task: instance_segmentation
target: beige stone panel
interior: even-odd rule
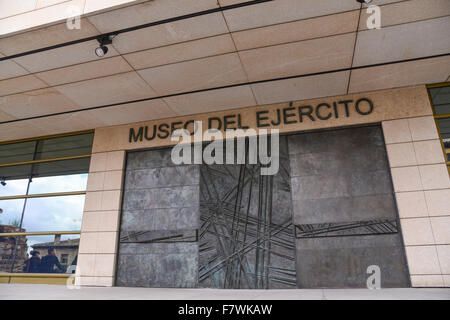
[[[418,164],[429,164],[444,163],[445,161],[440,140],[436,139],[434,140],[430,140],[414,142],[414,148]]]
[[[66,1],[62,3],[32,11],[26,12],[28,13],[13,16],[0,20],[0,35],[5,35],[14,33],[28,29],[46,25],[63,21],[70,16],[69,6],[78,7],[81,13],[84,6],[85,0],[73,0],[69,1]]]
[[[19,64],[31,72],[39,72],[73,65],[91,61],[96,61],[119,55],[112,46],[108,46],[109,50],[106,56],[102,58],[96,56],[95,50],[98,46],[98,42],[95,40],[90,41],[68,46],[59,48],[15,58],[14,60]]]
[[[95,192],[87,192],[85,198],[84,211],[98,211],[102,210],[102,200],[103,196],[101,191],[97,191]]]
[[[351,11],[338,14],[291,22],[235,32],[232,35],[238,50],[243,50],[275,45],[277,44],[293,42],[353,32],[355,32],[358,19],[359,11]]]
[[[223,55],[178,63],[137,71],[155,90],[160,95],[164,95],[182,92],[187,92],[202,89],[246,82],[247,78],[241,65],[237,52]]]
[[[439,262],[436,249],[436,246],[405,246],[406,252],[409,269],[411,275],[421,275],[419,274],[428,275],[440,275],[441,273]]]
[[[433,233],[430,222],[430,220],[427,216],[426,218],[414,218],[402,219],[400,220],[401,224],[403,238],[406,246],[423,245],[431,245],[435,244]]]
[[[80,275],[81,277],[86,276],[91,276],[95,275],[95,266],[96,268],[95,254],[78,254],[77,264],[77,268],[76,273]]]
[[[11,55],[29,51],[58,44],[76,40],[100,34],[95,28],[86,18],[82,18],[80,21],[81,28],[69,30],[67,27],[66,21],[55,25],[48,26],[7,37],[0,39],[0,51],[6,55]]]
[[[259,105],[299,100],[300,99],[311,99],[320,97],[340,95],[346,93],[349,75],[349,71],[345,71],[346,72],[333,73],[322,75],[283,80],[269,82],[251,85],[254,94]]]
[[[91,191],[101,191],[104,189],[105,173],[106,172],[90,172],[88,176],[87,186],[86,191],[90,192]]]
[[[91,159],[90,164],[89,173],[94,172],[102,171],[106,171],[107,154],[108,153],[105,152],[101,153],[94,153],[91,155]],[[94,141],[96,137],[96,134],[94,134]]]
[[[151,120],[172,117],[176,115],[162,99],[157,99],[151,100],[127,104],[123,104],[116,106],[86,111],[91,115],[102,120],[107,125],[114,125],[127,124],[145,120]]]
[[[113,211],[118,210],[120,209],[121,199],[121,194],[120,190],[115,190],[111,191],[103,191],[102,193],[101,208],[98,210],[105,211]]]
[[[38,9],[45,8],[45,7],[57,4],[68,1],[66,0],[35,0],[36,2],[36,9]]]
[[[450,189],[445,189],[441,190],[437,190],[425,191],[425,195],[430,216],[435,216],[450,215]]]
[[[10,115],[4,112],[0,111],[0,122],[5,121],[7,121],[17,119],[17,118]]]
[[[135,52],[124,55],[124,58],[136,69],[141,69],[185,61],[223,54],[224,54],[236,51],[232,38],[229,34],[225,34],[191,41],[184,42],[147,50]]]
[[[87,254],[91,253],[100,254],[112,254],[116,253],[117,249],[117,232],[85,232],[81,234],[81,237],[79,251],[77,251],[81,254]]]
[[[412,139],[410,132],[408,121],[407,119],[399,119],[401,120],[383,121],[382,124],[383,132],[386,144],[399,143],[403,143],[411,141]]]
[[[119,232],[119,223],[120,211],[93,211],[91,212],[84,212],[83,217],[82,228],[82,232]]]
[[[105,172],[104,182],[103,189],[106,190],[120,190],[122,186],[122,181],[123,171],[119,170],[120,171],[109,171]]]
[[[387,65],[353,70],[351,75],[349,91],[350,93],[409,86],[422,84],[437,83],[446,81],[450,73],[450,55],[442,57],[420,60]]]
[[[88,277],[84,276],[82,277],[76,277],[76,285],[85,286],[110,287],[114,286],[114,277]]]
[[[447,217],[431,217],[430,219],[435,239],[436,244],[450,244],[450,216],[445,216]]]
[[[441,189],[450,188],[450,180],[447,167],[445,164],[437,164],[435,165],[425,165],[419,166],[419,169],[422,183],[424,190]]]
[[[45,89],[40,89],[18,94],[0,97],[0,110],[18,118],[30,117],[78,109],[79,105],[62,94],[54,88],[43,88]]]
[[[5,141],[14,140],[33,137],[42,136],[46,134],[46,131],[42,129],[34,127],[27,122],[16,122],[12,123],[0,124],[0,141]],[[7,114],[6,117],[3,121],[11,120]],[[0,111],[0,117],[6,115]]]
[[[381,27],[384,27],[417,21],[430,19],[450,15],[450,5],[448,0],[412,0],[408,1],[401,1],[403,2],[389,4],[381,7]],[[367,13],[366,9],[362,11],[359,28],[361,30],[367,30],[367,21],[371,13]],[[380,6],[380,3],[377,1],[376,5]]]
[[[290,103],[283,103],[259,106],[254,106],[256,103],[248,86],[239,86],[230,88],[217,90],[212,90],[194,94],[181,95],[164,99],[177,114],[184,112],[183,116],[162,120],[156,120],[106,128],[98,128],[94,139],[93,152],[99,152],[117,150],[125,150],[173,145],[175,142],[157,137],[150,141],[146,141],[129,143],[129,136],[130,128],[137,128],[141,126],[147,126],[160,125],[162,121],[169,122],[194,120],[203,122],[203,128],[208,128],[208,117],[222,117],[232,114],[241,114],[242,124],[256,129],[256,113],[260,111],[268,111],[271,118],[276,117],[277,109],[289,107]],[[296,110],[298,106],[307,105],[316,106],[321,103],[331,104],[346,99],[356,101],[361,98],[370,98],[374,104],[373,112],[368,115],[361,115],[351,111],[350,117],[342,116],[324,121],[313,121],[306,119],[302,122],[271,127],[266,129],[277,128],[281,133],[296,132],[371,123],[376,123],[395,119],[421,116],[431,114],[429,99],[425,86],[381,91],[292,102],[292,105]],[[240,110],[230,110],[236,108],[243,108]]]
[[[424,191],[417,191],[415,192],[401,192],[395,194],[400,218],[428,217],[427,204],[425,198]]]
[[[0,81],[0,96],[8,95],[23,92],[39,89],[46,87],[48,85],[33,75],[27,75],[25,76],[17,77],[10,79]]]
[[[251,90],[250,86],[241,86],[236,87],[190,94],[171,97],[163,99],[167,102],[171,109],[179,115],[190,115],[198,113],[209,112],[221,110],[232,109],[255,105],[256,103]]]
[[[34,10],[36,7],[36,0],[21,0],[19,1],[0,1],[0,19],[14,15],[22,14],[26,12]]]
[[[85,0],[86,2],[84,9],[84,14],[86,14],[106,9],[110,10],[112,9],[116,9],[121,6],[129,4],[133,4],[136,0]]]
[[[244,68],[248,75],[250,81],[267,79],[299,75],[350,67],[353,53],[353,49],[355,38],[355,33],[342,35],[332,36],[324,38],[303,41],[243,51],[239,52]]]
[[[22,67],[20,66],[12,60],[3,60],[5,61],[0,61],[0,80],[8,79],[10,78],[22,76],[30,73]],[[4,56],[0,54],[0,57],[4,57]]]
[[[397,167],[412,166],[417,165],[417,162],[413,145],[412,143],[397,143],[395,144],[389,144],[386,146],[387,150],[390,167]]]
[[[95,271],[94,275],[96,276],[105,277],[110,277],[114,276],[115,266],[116,255],[114,254],[96,254],[95,257]]]
[[[107,154],[106,169],[107,171],[118,170],[122,170],[124,169],[125,157],[125,152],[123,151],[112,151],[114,152],[110,152]]]
[[[233,5],[237,4],[242,3],[248,2],[248,0],[218,0],[219,5],[222,7]]]
[[[450,275],[450,245],[438,245],[437,248],[439,260],[441,266],[442,272],[442,274],[445,274]]]
[[[119,232],[97,232],[95,233],[97,236],[96,253],[106,254],[113,253],[113,254],[117,253],[117,245]]]
[[[85,80],[102,77],[110,75],[128,72],[133,70],[127,62],[119,56],[109,58],[85,63],[63,68],[56,69],[49,71],[37,73],[36,76],[53,86]]]
[[[37,127],[42,129],[47,135],[52,134],[56,134],[79,131],[86,130],[90,130],[90,129],[105,125],[105,123],[100,120],[88,115],[88,112],[72,112],[72,113],[46,117],[28,120],[31,124]]]
[[[406,1],[404,0],[377,0],[376,6],[377,5],[382,5],[389,4],[397,2]],[[362,8],[367,8],[368,6],[373,5],[373,3],[367,4],[364,3],[362,6],[364,7]]]
[[[419,168],[416,166],[412,166],[410,167],[406,167],[392,168],[391,171],[394,188],[395,192],[400,192],[415,191],[422,190],[421,177],[420,178]]]
[[[407,59],[436,55],[450,52],[450,17],[445,17],[424,21],[411,23],[371,30],[361,31],[358,36],[353,63],[354,66],[359,66],[394,61],[399,61]]]
[[[412,275],[411,278],[411,283],[412,287],[440,287],[444,286],[443,277],[440,275]]]
[[[416,118],[408,119],[410,129],[413,141],[429,140],[434,139],[439,139],[438,133],[434,119],[431,115],[427,117],[420,117]]]
[[[97,234],[99,233],[93,232],[86,232],[81,234],[79,247],[78,250],[78,254],[94,254],[98,252],[96,252],[97,240]]]
[[[152,97],[156,95],[152,88],[135,72],[124,73],[80,82],[71,84],[62,85],[54,88],[80,105],[90,107],[99,106],[109,104],[125,102],[139,99]]]
[[[228,32],[223,16],[219,13],[213,13],[192,18],[154,26],[148,28],[142,29],[119,35],[113,41],[114,47],[122,54],[170,45],[183,42],[224,34]]]
[[[290,21],[300,20],[315,17],[329,15],[341,12],[360,9],[360,5],[355,1],[346,1],[324,0],[319,1],[315,0],[277,0],[269,2],[237,9],[225,11],[224,15],[231,31],[241,30],[282,23]]]
[[[444,282],[444,286],[446,287],[450,287],[450,275],[443,275]]]
[[[89,16],[89,20],[95,25],[97,29],[104,33],[139,25],[145,24],[192,13],[198,12],[218,7],[217,0],[165,0],[163,1],[149,1],[117,10],[113,10],[108,12]]]

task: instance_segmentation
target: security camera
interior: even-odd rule
[[[100,46],[95,49],[95,54],[99,57],[103,57],[107,54],[108,50],[108,47],[105,45],[112,44],[112,39],[116,36],[114,35],[103,35],[96,39],[98,41]]]
[[[368,4],[372,2],[374,0],[358,0],[356,1],[360,3],[364,3]]]
[[[102,57],[106,55],[108,51],[108,47],[107,47],[103,45],[100,46],[95,49],[95,53],[98,57]]]

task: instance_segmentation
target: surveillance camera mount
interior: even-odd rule
[[[97,40],[100,46],[103,46],[107,45],[112,44],[112,40],[116,35],[112,34],[114,35],[103,35],[97,38]]]

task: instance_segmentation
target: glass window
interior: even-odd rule
[[[448,167],[450,173],[450,85],[438,85],[437,87],[429,88],[429,92],[432,102],[434,110],[437,125],[442,141],[443,148]]]
[[[21,232],[25,232],[19,228],[24,204],[25,200],[23,199],[14,199],[10,200],[0,200],[0,233]]]
[[[9,163],[34,160],[33,159],[34,152],[37,141],[30,141],[28,142],[24,142],[8,144],[0,145],[0,164],[4,164]]]
[[[0,257],[0,273],[7,273],[11,272],[16,273],[63,273],[70,274],[75,273],[80,235],[56,235],[34,236],[26,235],[28,236],[6,237],[0,237],[0,248],[3,253]],[[45,256],[54,256],[57,258],[50,258]],[[49,255],[49,248],[52,253]]]
[[[60,137],[42,140],[39,141],[37,149],[36,158],[37,160],[42,159],[46,159],[80,155],[89,154],[91,153],[92,143],[93,137],[93,133],[89,133],[85,134],[79,135]]]
[[[430,95],[433,102],[434,109],[436,114],[439,115],[446,114],[450,114],[450,86],[443,86],[445,87],[441,87],[433,88],[429,89]]]
[[[27,187],[28,183],[28,179],[7,180],[7,182],[5,178],[4,184],[6,185],[0,185],[0,197],[5,196],[22,195],[26,194]]]
[[[32,198],[28,199],[25,209],[24,218],[22,226],[27,232],[54,231],[65,231],[80,230],[85,196],[83,195],[74,195],[70,196],[65,196],[38,198]]]
[[[60,192],[64,192],[79,191],[86,190],[87,181],[88,173],[84,173],[82,174],[68,175],[33,178],[30,184],[29,194],[55,193]]]
[[[5,272],[21,273],[26,272],[51,273],[75,273],[81,225],[93,137],[93,132],[81,134],[0,145],[0,273]],[[42,267],[30,266],[30,258],[34,252],[36,258],[32,261],[54,261]],[[50,248],[55,248],[54,258],[45,258]]]

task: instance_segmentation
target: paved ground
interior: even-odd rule
[[[93,300],[98,299],[112,300],[117,299],[149,299],[162,300],[166,299],[185,300],[212,300],[216,299],[229,300],[262,300],[266,299],[273,300],[293,300],[312,299],[316,300],[325,299],[333,300],[348,299],[400,299],[404,300],[413,299],[429,299],[450,300],[450,288],[446,289],[383,289],[379,290],[357,289],[324,289],[302,290],[228,290],[206,289],[167,289],[145,288],[115,288],[83,287],[79,289],[69,289],[65,286],[49,285],[0,284],[0,300],[15,299],[85,299]]]

